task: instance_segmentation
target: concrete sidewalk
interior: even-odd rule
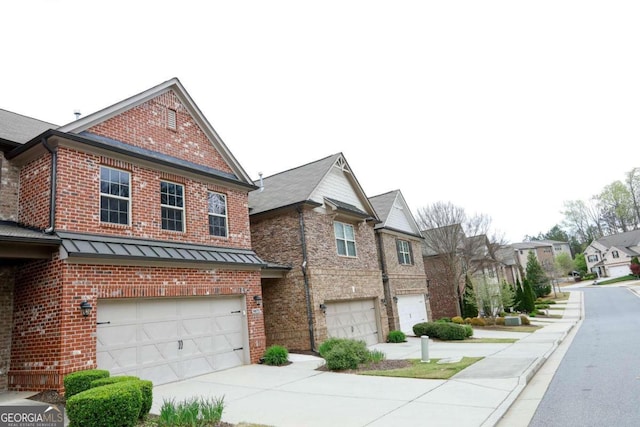
[[[178,401],[194,397],[224,398],[225,405],[223,421],[234,423],[247,422],[278,427],[289,427],[338,425],[342,427],[423,426],[430,426],[487,427],[496,425],[535,374],[581,318],[582,292],[572,290],[569,300],[564,304],[563,318],[545,322],[535,319],[531,321],[545,327],[533,333],[525,333],[476,330],[474,337],[520,338],[514,344],[492,344],[457,342],[435,342],[430,339],[429,358],[485,357],[449,380],[426,380],[353,375],[315,370],[325,362],[317,357],[295,354],[290,354],[291,365],[280,367],[257,365],[247,365],[209,374],[183,381],[154,387],[154,402],[151,412],[157,414],[164,400]],[[410,336],[405,344],[378,344],[370,348],[383,351],[388,359],[421,359],[421,339]],[[0,400],[0,405],[17,404],[32,404],[27,395],[17,393],[3,396],[10,400]]]
[[[291,354],[292,364],[284,367],[249,365],[210,374],[177,383],[155,387],[152,413],[158,413],[164,399],[182,399],[201,396],[224,397],[225,405],[223,420],[231,423],[250,422],[279,427],[340,425],[345,427],[380,426],[494,426],[522,391],[528,382],[581,318],[582,292],[571,292],[562,318],[542,324],[543,328],[531,333],[476,331],[475,337],[521,337],[512,344],[452,343],[430,341],[429,358],[483,357],[485,358],[448,380],[426,380],[365,376],[319,371],[315,369],[323,363],[322,359],[309,356]],[[421,358],[420,338],[411,337],[406,344],[378,344],[370,348],[384,351],[388,359]]]

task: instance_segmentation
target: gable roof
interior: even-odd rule
[[[603,237],[592,243],[597,243],[607,248],[615,247],[619,249],[628,249],[628,248],[640,246],[640,229],[636,229],[631,231],[608,236]],[[636,254],[636,252],[631,250],[632,254]]]
[[[252,184],[252,180],[216,132],[177,78],[173,78],[156,86],[89,115],[80,118],[56,129],[64,133],[87,136],[85,131],[94,126],[163,94],[172,90],[201,129],[239,180],[247,184]]]
[[[342,153],[337,153],[322,159],[255,181],[254,184],[259,185],[259,189],[249,193],[250,216],[297,204],[311,201],[315,191],[337,163],[343,162],[350,171]],[[323,198],[339,208],[357,213],[369,215],[376,219],[375,211],[361,188],[354,175],[350,172],[350,181],[365,206],[367,213],[346,202],[327,197]],[[319,201],[313,202],[320,205]]]
[[[457,250],[463,249],[464,245],[465,234],[460,223],[425,230],[421,230],[421,233],[424,239],[423,248],[423,255],[428,256],[443,255],[442,250],[451,250],[451,248],[440,248],[441,252],[436,251],[436,248],[441,245],[447,245],[452,241],[454,236],[458,236],[456,238]],[[431,244],[428,242],[434,242]]]
[[[0,139],[21,144],[25,143],[42,133],[50,129],[57,129],[58,125],[53,124],[12,112],[6,110],[0,109]]]
[[[375,229],[379,229],[386,228],[412,235],[422,238],[419,227],[416,222],[400,190],[394,190],[369,198],[369,199],[381,222],[375,226]],[[412,230],[412,233],[409,233],[405,230],[400,230],[390,226],[389,221],[392,208],[398,204],[401,206],[403,214]]]

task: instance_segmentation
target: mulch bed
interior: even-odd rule
[[[360,372],[375,370],[391,370],[395,369],[404,368],[412,365],[412,362],[410,360],[400,359],[391,359],[374,363],[362,364],[356,369],[352,369],[337,371],[332,371],[334,372],[356,374]],[[321,371],[330,371],[325,364],[317,368],[316,370]]]

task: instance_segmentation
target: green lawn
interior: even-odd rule
[[[357,372],[361,375],[367,375],[393,377],[400,377],[422,379],[447,379],[483,358],[479,357],[475,358],[465,357],[460,362],[456,363],[437,364],[439,359],[432,359],[427,363],[423,363],[418,359],[411,359],[412,364],[408,367],[395,369],[383,370],[374,370]]]
[[[640,280],[639,278],[633,275],[626,275],[628,276],[624,276],[606,280],[600,281],[599,279],[597,284],[598,286],[603,285],[607,285],[621,282],[630,281],[636,281]]]
[[[453,340],[447,342],[470,343],[514,343],[520,339],[514,338],[472,338],[474,337],[463,340]]]

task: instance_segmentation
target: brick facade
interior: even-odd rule
[[[381,273],[378,264],[373,224],[362,222],[353,224],[356,236],[357,257],[344,257],[337,254],[333,225],[333,217],[319,209],[303,211],[307,254],[307,276],[309,288],[315,342],[316,346],[328,338],[325,318],[319,307],[321,303],[344,300],[373,298],[379,301],[384,298]],[[292,270],[282,279],[263,279],[264,310],[267,345],[279,344],[293,350],[312,350],[310,337],[304,277],[302,270],[302,250],[299,215],[294,209],[268,218],[251,218],[251,231],[254,250],[263,259],[292,266]],[[381,307],[378,311],[379,317],[379,336],[382,341],[388,333],[388,323],[386,311]]]
[[[424,263],[426,276],[429,281],[429,301],[432,315],[432,319],[436,320],[443,317],[452,317],[460,315],[460,308],[455,288],[451,287],[451,282],[446,278],[450,276],[446,271],[446,263],[440,258],[435,255],[430,257],[424,257]]]
[[[52,260],[26,261],[15,273],[15,284],[0,269],[0,321],[12,327],[0,330],[0,379],[13,390],[63,390],[63,376],[76,370],[96,367],[96,320],[101,300],[118,298],[213,297],[226,295],[245,296],[250,360],[255,364],[264,353],[266,340],[262,312],[252,296],[261,295],[260,270],[231,267],[171,267],[130,260],[103,260],[93,265],[90,260],[78,265],[73,259],[60,259],[57,252]],[[248,189],[192,174],[177,175],[121,155],[107,156],[81,144],[66,145],[62,137],[57,147],[57,164],[55,230],[167,241],[251,250],[247,194]],[[170,91],[93,126],[88,132],[232,174],[232,170],[174,92]],[[0,219],[17,218],[21,223],[41,229],[49,227],[50,209],[51,155],[45,151],[41,157],[32,158],[18,170],[2,159],[2,195],[0,206]],[[128,171],[131,177],[130,198],[130,221],[128,225],[105,224],[100,221],[100,165]],[[160,184],[161,179],[184,185],[184,232],[166,231],[161,229]],[[207,191],[221,192],[226,196],[228,238],[209,235]],[[83,318],[78,305],[85,299],[93,306],[90,318]],[[167,129],[167,108],[176,110],[176,130]],[[10,328],[11,339],[7,345],[5,335]],[[9,375],[5,376],[4,364],[9,364]],[[14,314],[11,320],[4,319],[8,312]],[[10,292],[14,305],[9,306]]]
[[[400,330],[400,325],[397,304],[392,303],[394,296],[402,295],[421,294],[425,295],[426,310],[428,318],[431,319],[430,308],[427,296],[429,292],[427,285],[424,262],[423,263],[421,242],[417,239],[408,236],[400,235],[383,230],[379,230],[380,253],[383,258],[384,266],[386,274],[388,293],[385,297],[387,301],[386,308],[390,330]],[[398,259],[396,241],[399,239],[404,240],[409,242],[411,246],[412,260],[413,264],[400,264]]]
[[[12,221],[16,222],[18,219],[18,205],[19,185],[20,169],[4,158],[4,153],[0,153],[0,221]]]
[[[8,373],[10,366],[11,338],[11,332],[13,305],[13,298],[15,274],[15,267],[7,267],[0,266],[0,359],[0,392],[7,389],[8,381]]]

